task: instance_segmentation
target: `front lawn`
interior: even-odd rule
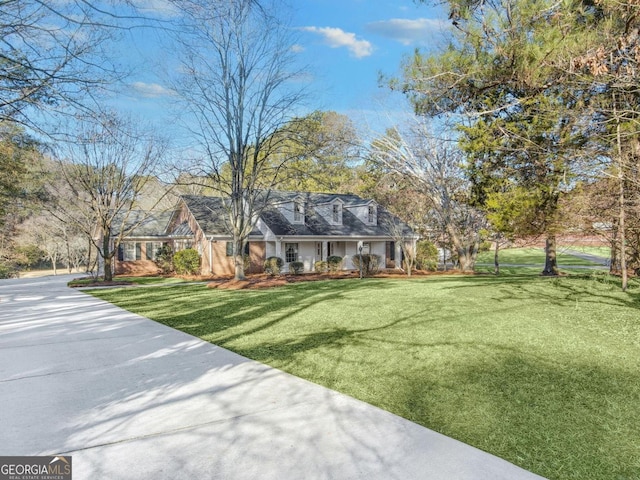
[[[608,277],[541,278],[537,276],[456,276],[404,279],[359,279],[294,284],[269,290],[219,291],[196,285],[161,288],[99,290],[91,293],[125,308],[267,364],[360,399],[492,453],[550,479],[639,479],[640,473],[640,291],[636,283],[626,294]]]
[[[540,248],[526,247],[528,248],[510,248],[499,251],[499,264],[528,265],[537,265],[544,266],[545,262],[545,256],[544,249]],[[557,256],[557,262],[559,265],[572,266],[595,266],[599,264],[565,253],[565,249],[558,247]],[[494,265],[494,250],[489,251],[479,252],[477,259],[477,263]]]

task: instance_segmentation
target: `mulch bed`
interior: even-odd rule
[[[232,277],[203,277],[197,276],[181,277],[187,280],[195,282],[207,282],[207,287],[224,290],[248,290],[278,287],[294,283],[327,280],[353,279],[359,277],[359,272],[355,271],[333,273],[319,273],[285,274],[274,276],[266,274],[249,274],[245,280],[236,280]],[[417,270],[413,272],[410,278],[405,273],[393,271],[384,271],[368,278],[390,278],[407,279],[428,276],[461,273],[453,270],[430,272]],[[106,282],[98,280],[88,283],[76,284],[70,283],[69,287],[90,287],[127,286],[136,286],[135,282],[114,280],[110,282]]]
[[[223,277],[214,279],[207,284],[209,288],[233,290],[250,289],[260,289],[276,287],[294,283],[327,280],[336,280],[354,278],[359,278],[359,272],[343,272],[335,274],[323,273],[324,274],[307,273],[296,275],[290,274],[286,274],[275,276],[264,274],[256,274],[248,275],[245,280],[236,280],[232,278]],[[382,272],[368,278],[403,278],[421,277],[431,275],[447,274],[456,273],[452,271],[444,272],[436,272],[416,271],[412,273],[412,277],[400,272]]]

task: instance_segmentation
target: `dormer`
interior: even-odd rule
[[[377,204],[372,200],[365,203],[356,205],[352,205],[348,207],[349,211],[355,215],[356,217],[366,225],[370,225],[372,226],[377,225]]]
[[[370,202],[366,207],[366,219],[365,223],[368,225],[377,225],[377,206],[374,202]]]
[[[288,222],[292,224],[296,224],[300,225],[305,223],[305,204],[304,199],[300,196],[295,196],[292,200],[284,202],[279,205],[279,210],[282,215],[286,218]]]
[[[293,222],[291,223],[298,224],[304,224],[305,218],[305,206],[303,201],[299,199],[295,199],[293,203]]]
[[[330,224],[335,225],[342,225],[342,221],[343,203],[340,199],[337,199],[330,203],[329,204],[329,212],[330,214],[328,220]]]

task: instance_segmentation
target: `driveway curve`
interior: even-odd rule
[[[505,461],[372,406],[253,361],[66,287],[69,276],[0,281],[0,455],[72,455],[74,479],[279,479],[327,479],[532,480],[542,478]]]

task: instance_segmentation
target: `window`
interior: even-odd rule
[[[317,257],[321,259],[322,257],[323,250],[323,246],[322,242],[317,242],[316,245],[316,253]]]
[[[304,223],[304,206],[299,202],[294,202],[294,222],[297,223]]]
[[[362,254],[370,254],[370,243],[368,242],[363,242],[362,245]]]
[[[155,261],[157,257],[158,252],[162,247],[162,243],[160,242],[146,242],[146,259],[149,260]]]
[[[190,240],[176,240],[174,243],[174,248],[175,252],[182,251],[180,250],[188,249],[192,248],[192,241]]]
[[[335,254],[335,243],[333,242],[329,242],[328,245],[328,256],[334,256]]]
[[[230,257],[234,255],[234,253],[233,242],[229,241],[227,242],[226,243],[226,256]],[[244,255],[249,255],[250,249],[250,247],[249,243],[251,242],[246,242],[244,250]]]
[[[124,242],[124,250],[123,261],[133,261],[141,259],[141,244],[138,242]]]
[[[287,263],[296,262],[298,259],[298,243],[285,243],[285,260]]]
[[[369,205],[368,208],[368,223],[372,224],[375,223],[375,208],[373,205]]]
[[[341,223],[340,215],[341,213],[341,206],[338,204],[334,204],[332,207],[332,218],[334,223]]]

